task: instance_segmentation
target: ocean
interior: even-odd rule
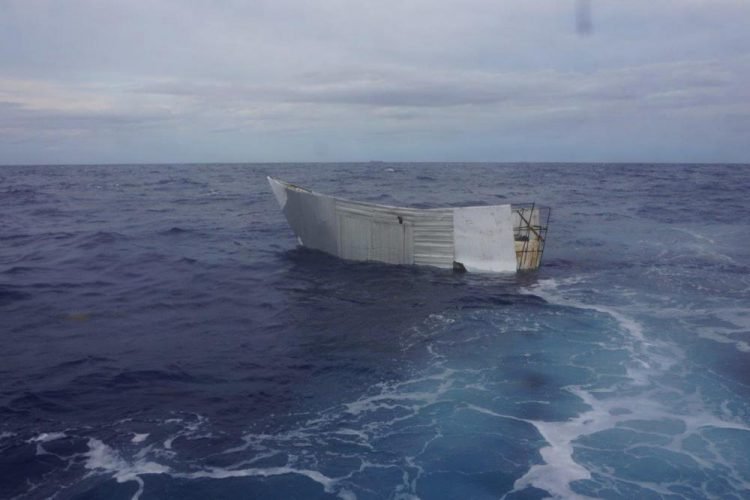
[[[548,164],[253,164],[0,166],[0,498],[113,499],[339,499],[750,498],[750,165]],[[442,269],[349,262],[299,247],[267,184],[267,174],[339,197],[386,204],[423,207],[534,202],[552,207],[546,250],[540,271],[515,275],[464,274]]]

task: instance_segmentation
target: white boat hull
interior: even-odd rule
[[[523,256],[519,258],[519,220],[533,218],[535,209],[525,215],[509,205],[422,209],[406,208],[356,202],[324,195],[269,177],[268,181],[283,212],[301,245],[328,253],[345,259],[361,261],[375,261],[393,264],[409,264],[462,269],[471,272],[486,272],[505,273],[537,268],[541,259],[544,237],[537,231],[528,231],[520,246]]]

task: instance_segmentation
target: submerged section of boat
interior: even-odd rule
[[[538,269],[540,265],[545,243],[550,209],[533,205],[500,205],[422,209],[395,207],[351,201],[328,196],[282,181],[268,177],[273,192],[300,245],[319,250],[348,260],[375,261],[393,264],[413,264],[457,269],[472,272],[512,272]]]

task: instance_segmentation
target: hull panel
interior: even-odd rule
[[[404,208],[350,201],[324,195],[268,177],[269,182],[286,218],[296,235],[300,244],[349,260],[382,262],[392,264],[427,265],[442,268],[462,268],[471,272],[511,272],[539,267],[543,246],[536,238],[538,230],[528,230],[529,219],[538,224],[540,212],[514,210],[508,205],[429,209]]]

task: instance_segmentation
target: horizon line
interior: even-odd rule
[[[452,160],[448,161],[432,160],[411,161],[397,160],[364,160],[351,161],[340,160],[336,161],[210,161],[184,162],[159,161],[155,162],[120,162],[50,163],[22,163],[0,164],[0,168],[7,167],[82,166],[184,166],[207,165],[291,165],[289,166],[350,164],[363,165],[383,165],[404,164],[427,165],[511,165],[516,164],[527,165],[531,164],[544,165],[671,165],[694,166],[729,165],[748,166],[750,162],[695,162],[673,161],[545,161],[513,160],[491,161],[487,160],[479,161],[470,161]]]

